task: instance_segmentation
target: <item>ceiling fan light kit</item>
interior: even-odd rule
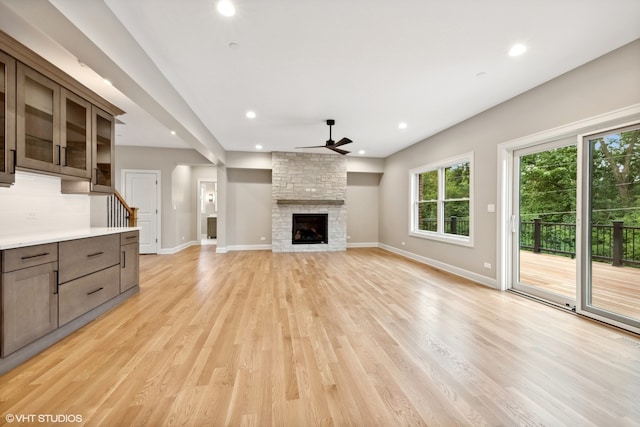
[[[327,140],[325,145],[316,146],[296,147],[297,149],[312,148],[327,148],[333,151],[343,155],[350,153],[351,152],[342,149],[336,148],[348,144],[353,142],[353,141],[345,137],[340,140],[336,142],[332,140],[332,131],[331,127],[335,124],[335,120],[331,119],[327,119],[326,123],[329,127],[329,134],[330,132],[329,140]]]

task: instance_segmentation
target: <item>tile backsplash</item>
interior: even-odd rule
[[[90,229],[91,216],[90,197],[86,195],[70,195],[62,194],[60,190],[60,177],[17,171],[14,185],[8,188],[0,188],[0,236],[6,237],[24,234],[59,232],[76,232]]]

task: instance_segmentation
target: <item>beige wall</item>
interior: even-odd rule
[[[272,197],[271,176],[271,170],[257,169],[227,169],[228,187],[227,200],[227,244],[230,249],[271,244],[271,201]],[[266,240],[261,240],[262,236]]]
[[[487,204],[495,204],[499,211],[497,164],[497,144],[632,105],[640,102],[640,39],[630,44],[510,100],[387,158],[380,186],[380,243],[394,248],[494,280],[497,248],[497,213],[487,212]],[[473,215],[475,227],[474,247],[465,247],[409,236],[409,169],[468,152],[474,152],[474,204]],[[492,270],[483,267],[483,262],[491,262]]]
[[[348,172],[347,177],[346,203],[347,209],[347,247],[368,246],[377,246],[379,225],[378,216],[379,194],[379,185],[382,174],[378,173],[370,173]]]

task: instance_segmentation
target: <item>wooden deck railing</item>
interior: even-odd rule
[[[107,225],[110,227],[136,227],[138,218],[137,215],[138,208],[130,207],[116,189],[113,194],[107,198]]]

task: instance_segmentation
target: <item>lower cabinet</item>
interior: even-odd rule
[[[74,280],[63,284],[59,285],[59,322],[60,326],[65,324],[107,301],[115,297],[120,293],[119,288],[119,266],[117,265]]]
[[[41,350],[44,342],[50,344],[57,339],[43,338],[53,331],[65,327],[63,332],[55,336],[63,336],[87,323],[98,314],[84,316],[83,321],[64,327],[71,322],[107,302],[120,296],[120,302],[129,297],[122,294],[135,288],[139,283],[139,267],[138,230],[126,232],[17,248],[0,251],[0,373],[5,372],[5,363],[9,358],[13,367],[16,359],[24,360]]]
[[[3,358],[8,355],[54,330],[58,327],[58,295],[56,291],[57,285],[57,261],[2,274],[2,334],[1,353]]]
[[[122,233],[121,236],[121,240],[120,281],[120,292],[123,292],[139,284],[139,231],[132,231],[134,232]]]

